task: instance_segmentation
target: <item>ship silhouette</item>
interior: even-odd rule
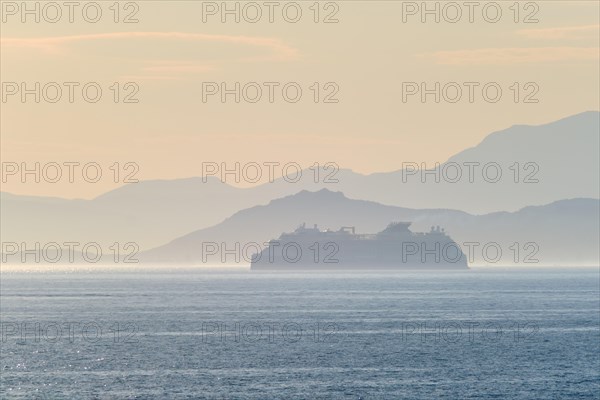
[[[432,227],[429,233],[416,233],[409,230],[411,222],[392,222],[382,231],[376,234],[357,234],[353,226],[342,227],[337,231],[321,230],[315,225],[308,229],[304,223],[291,233],[284,233],[277,239],[270,240],[262,251],[253,255],[251,265],[251,270],[397,270],[468,269],[466,258],[459,245],[452,240],[440,226]]]

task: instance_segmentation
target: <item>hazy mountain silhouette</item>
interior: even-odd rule
[[[121,187],[91,200],[70,200],[1,193],[1,226],[3,241],[30,242],[66,241],[73,240],[81,241],[114,242],[134,241],[145,249],[160,245],[192,231],[217,224],[237,211],[261,204],[305,190],[315,191],[324,187],[341,192],[352,198],[369,200],[384,204],[415,208],[440,208],[461,210],[473,213],[501,211],[514,211],[529,205],[540,205],[567,198],[599,198],[599,129],[600,112],[585,112],[549,124],[538,126],[517,125],[505,130],[490,134],[478,145],[457,154],[449,159],[448,163],[478,162],[482,164],[495,162],[501,165],[504,177],[497,183],[488,183],[482,178],[480,169],[473,184],[465,179],[458,183],[432,182],[432,175],[428,176],[429,183],[421,183],[418,174],[407,176],[403,183],[403,171],[363,175],[341,169],[335,176],[339,183],[322,183],[324,176],[330,171],[321,171],[319,183],[315,183],[313,171],[306,171],[298,183],[290,183],[281,178],[273,182],[249,188],[239,188],[220,182],[216,177],[209,177],[205,184],[201,178],[146,181]],[[539,183],[521,183],[526,175],[535,171],[523,168],[526,162],[536,163],[539,169],[533,176]],[[515,163],[520,162],[519,183],[513,183],[514,171],[507,168]],[[400,165],[404,162],[420,162],[420,160],[399,160]]]
[[[200,177],[178,180],[148,181],[127,185],[90,200],[69,200],[65,199],[15,195],[7,193],[2,193],[1,227],[5,241],[14,241],[39,242],[72,240],[108,243],[126,241],[134,241],[144,248],[160,245],[171,239],[201,227],[218,223],[236,210],[259,203],[263,199],[255,199],[252,193],[222,183],[215,178],[209,178],[205,184]]]
[[[422,183],[420,174],[403,176],[408,170],[362,176],[344,176],[336,188],[352,198],[363,198],[386,204],[417,208],[451,208],[478,214],[499,211],[514,211],[530,205],[541,205],[566,198],[600,198],[600,167],[599,162],[600,112],[586,112],[551,123],[539,126],[519,125],[488,135],[479,145],[456,154],[438,168],[443,172],[445,165],[450,179],[454,179],[452,163],[460,165],[464,178],[455,184],[440,178],[440,183],[435,183],[433,174],[425,175],[426,183]],[[496,183],[489,183],[482,175],[482,166],[493,162],[501,166],[502,178]],[[475,167],[473,184],[468,181],[468,163],[480,162],[481,167]],[[494,168],[489,168],[487,177],[491,182],[494,178]],[[515,169],[520,170],[515,184]],[[405,162],[415,161],[420,165],[420,160],[401,160]],[[538,183],[524,183],[536,179]],[[516,169],[515,162],[520,163]]]
[[[522,261],[529,254],[540,261],[531,265],[583,265],[599,263],[597,244],[600,237],[598,224],[600,201],[593,199],[580,199],[564,200],[543,206],[527,207],[516,212],[501,212],[482,215],[472,215],[461,211],[441,209],[412,209],[382,205],[374,202],[349,199],[341,193],[324,189],[317,192],[304,191],[295,195],[271,201],[267,206],[258,206],[238,212],[218,225],[193,232],[155,249],[142,253],[140,257],[143,262],[186,263],[202,263],[202,243],[217,243],[221,248],[234,249],[237,241],[241,247],[252,242],[261,244],[279,236],[283,232],[290,232],[301,223],[318,224],[322,228],[337,229],[342,226],[354,225],[359,233],[373,233],[381,231],[390,221],[413,221],[411,229],[416,232],[429,230],[432,225],[439,225],[445,228],[454,240],[462,246],[464,242],[480,242],[474,261],[478,264],[487,263],[482,254],[482,246],[487,243],[497,243],[504,253],[503,264],[512,263],[513,254],[509,248],[515,242],[519,243],[520,252],[517,259]],[[209,263],[220,263],[221,252],[206,259]],[[234,256],[226,257],[227,263],[234,263]],[[533,247],[524,248],[525,243],[533,242]]]

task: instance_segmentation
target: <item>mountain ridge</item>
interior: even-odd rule
[[[306,190],[313,191],[325,188],[341,192],[353,199],[369,200],[384,205],[417,209],[461,210],[474,215],[482,215],[498,211],[516,211],[531,205],[541,205],[568,198],[600,198],[598,140],[599,112],[589,111],[541,125],[518,125],[488,134],[477,146],[462,151],[449,158],[449,162],[479,161],[483,162],[496,161],[504,164],[504,179],[496,184],[479,180],[472,182],[436,182],[421,183],[416,174],[403,183],[403,170],[362,175],[349,169],[340,169],[337,175],[339,183],[314,183],[312,173],[308,173],[299,183],[289,183],[280,177],[273,182],[251,187],[239,187],[224,183],[214,176],[206,178],[206,184],[201,177],[150,180],[117,188],[89,200],[26,196],[2,192],[1,228],[6,240],[19,242],[73,240],[73,236],[80,240],[97,241],[137,241],[142,249],[150,249],[193,231],[218,224],[239,211]],[[524,163],[537,162],[538,170],[534,176],[539,183],[522,183],[523,177],[532,172],[524,169]],[[514,162],[519,162],[520,182],[514,184],[511,167]],[[539,137],[554,138],[542,142]],[[498,139],[504,144],[495,144]]]

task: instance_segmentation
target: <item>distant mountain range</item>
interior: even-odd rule
[[[480,226],[469,231],[493,235],[496,229],[502,232],[502,219],[528,215],[527,206],[538,206],[566,199],[586,198],[596,199],[600,198],[599,151],[600,112],[586,112],[541,126],[518,125],[489,135],[478,145],[457,154],[440,166],[440,182],[435,182],[433,173],[426,174],[427,183],[421,183],[420,172],[408,169],[362,176],[349,170],[340,170],[336,176],[338,183],[314,183],[312,171],[307,171],[298,183],[290,183],[282,179],[249,188],[232,187],[211,176],[204,183],[202,178],[146,181],[121,187],[91,200],[72,200],[1,193],[0,226],[3,241],[34,242],[92,241],[109,244],[115,242],[137,242],[142,249],[155,248],[190,233],[197,234],[207,228],[218,237],[223,237],[220,232],[234,232],[226,227],[241,214],[237,211],[268,204],[274,215],[249,222],[248,239],[255,235],[277,235],[304,221],[312,221],[333,228],[343,225],[356,225],[362,232],[374,232],[393,219],[414,220],[415,228],[424,229],[428,224],[445,226],[455,235],[463,234],[456,221],[494,221],[496,228]],[[285,217],[276,213],[272,200],[296,194],[301,197],[324,188],[343,193],[351,199],[370,200],[373,207],[389,211],[371,222],[372,212],[365,217],[360,206],[351,214],[341,214],[335,219],[337,204],[327,209],[322,203],[306,211],[302,218]],[[564,204],[581,205],[588,212],[593,210],[588,200],[570,200]],[[407,165],[411,168],[420,164],[420,160],[399,160],[399,166]],[[462,169],[462,179],[452,184],[457,165]],[[490,183],[493,179],[498,165],[503,175],[497,183]],[[469,164],[474,168],[474,182],[468,182]],[[275,217],[281,224],[268,229],[257,226],[268,226]],[[485,180],[481,173],[484,164],[491,165]],[[540,229],[532,240],[548,232]],[[551,215],[554,220],[562,220],[561,215]],[[472,214],[491,213],[477,218]],[[510,223],[507,229],[513,229],[515,225]]]
[[[217,225],[192,232],[163,245],[136,255],[141,263],[219,265],[225,256],[225,264],[235,264],[236,242],[240,248],[237,252],[240,264],[246,264],[255,247],[249,245],[256,243],[261,245],[285,232],[289,232],[302,223],[317,224],[323,229],[328,228],[336,230],[343,226],[355,225],[357,233],[377,233],[394,221],[410,221],[414,232],[428,231],[433,226],[442,226],[469,256],[470,265],[506,265],[517,264],[535,266],[555,265],[570,266],[598,265],[600,258],[598,247],[600,236],[600,199],[573,199],[557,201],[543,206],[529,206],[515,212],[499,212],[482,215],[473,215],[460,211],[444,209],[413,209],[384,205],[369,201],[349,199],[341,193],[323,189],[316,192],[305,191],[240,211]],[[106,256],[108,244],[104,248],[105,256],[99,263],[112,263],[112,253]],[[20,255],[9,256],[9,263],[19,263]],[[213,246],[211,250],[214,254],[208,254],[206,244]],[[81,254],[76,254],[76,261],[82,262]],[[249,251],[245,254],[240,250],[247,246]],[[497,248],[502,253],[497,260]],[[485,245],[490,248],[484,253]]]
[[[547,205],[526,207],[516,212],[500,212],[483,215],[472,215],[461,211],[441,209],[412,209],[383,205],[369,201],[349,199],[339,192],[332,192],[324,189],[317,192],[304,191],[294,195],[272,201],[267,205],[254,207],[238,212],[218,225],[193,232],[167,244],[140,254],[140,260],[144,262],[173,263],[219,264],[225,249],[234,249],[237,242],[241,248],[251,243],[261,244],[278,237],[282,232],[289,232],[302,223],[319,224],[321,228],[338,229],[342,226],[354,225],[358,233],[375,233],[381,231],[392,221],[411,221],[413,232],[428,231],[431,226],[443,226],[467,254],[467,241],[473,249],[472,264],[528,264],[525,259],[529,256],[530,265],[593,265],[599,263],[598,244],[599,238],[600,199],[575,199],[558,201]],[[220,250],[211,258],[206,250],[203,258],[203,243],[215,243]],[[226,263],[235,263],[234,255],[225,256]],[[503,253],[499,261],[494,262],[498,247]],[[487,250],[489,254],[482,253],[485,244],[493,245]],[[514,243],[518,243],[518,251],[514,247]]]

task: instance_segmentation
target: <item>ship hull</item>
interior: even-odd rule
[[[251,271],[260,271],[295,272],[302,271],[319,272],[342,272],[347,271],[360,272],[405,271],[447,271],[451,270],[456,271],[470,269],[466,266],[457,267],[457,266],[436,265],[406,264],[384,266],[386,265],[358,265],[338,264],[334,266],[328,265],[295,265],[291,266],[287,264],[253,265],[251,265]]]
[[[339,271],[350,270],[354,271],[427,270],[463,270],[468,269],[466,259],[459,246],[447,237],[440,236],[437,240],[409,237],[404,240],[391,239],[387,240],[340,240],[312,241],[308,240],[280,241],[271,241],[268,248],[255,255],[251,265],[251,270],[286,271],[296,271],[300,270],[313,271]]]

